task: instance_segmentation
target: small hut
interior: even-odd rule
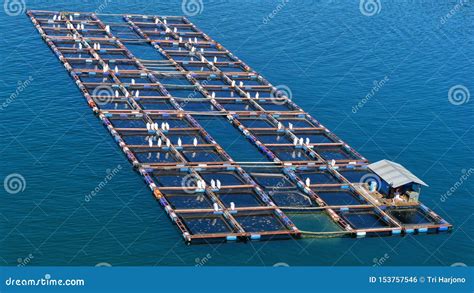
[[[382,160],[368,165],[369,169],[379,176],[382,180],[380,188],[380,192],[389,198],[393,198],[397,196],[401,198],[405,198],[408,202],[417,202],[421,190],[421,186],[429,186],[400,164],[387,160]]]

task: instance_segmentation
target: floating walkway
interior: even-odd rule
[[[28,11],[28,15],[44,40],[63,64],[83,94],[89,105],[109,131],[130,162],[143,177],[155,197],[181,232],[187,243],[262,240],[308,237],[329,237],[415,234],[448,231],[452,226],[421,203],[392,204],[377,199],[377,191],[370,191],[364,178],[370,177],[380,180],[368,167],[368,161],[301,108],[246,64],[183,17],[170,16],[110,15],[78,12]],[[255,162],[234,160],[210,133],[210,125],[201,123],[202,116],[226,122],[248,143],[254,145],[263,159]],[[314,220],[307,215],[318,215],[320,230],[302,231],[294,223],[294,219],[306,216],[305,225]]]

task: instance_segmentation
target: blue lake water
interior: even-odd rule
[[[473,243],[473,176],[459,183],[463,174],[474,167],[474,100],[458,104],[449,102],[448,93],[453,86],[462,85],[474,95],[474,21],[474,6],[470,4],[455,7],[458,1],[380,1],[379,13],[369,17],[360,12],[359,1],[254,1],[204,1],[201,13],[189,19],[276,85],[285,85],[291,89],[293,100],[371,161],[387,158],[403,164],[431,186],[422,192],[421,200],[455,226],[451,234],[362,239],[336,238],[187,246],[174,226],[89,107],[63,67],[41,38],[26,15],[10,16],[0,11],[0,104],[0,180],[17,172],[25,178],[26,189],[16,194],[10,194],[0,187],[0,265],[18,265],[28,260],[28,265],[95,265],[103,262],[113,265],[271,265],[285,263],[289,265],[451,265],[455,263],[474,264]],[[165,15],[183,15],[181,1],[27,1],[26,8],[31,9],[82,11],[100,11],[104,13],[135,13]],[[87,196],[108,173],[116,168],[121,170],[96,196]],[[222,141],[230,155],[244,152],[239,142]],[[306,230],[322,219],[316,215],[297,221]],[[18,88],[22,88],[14,99],[9,98]],[[385,82],[374,91],[374,82]],[[362,100],[372,90],[375,94],[368,99]],[[452,188],[452,195],[442,197]],[[255,155],[247,152],[248,160]]]

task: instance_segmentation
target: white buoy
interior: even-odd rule
[[[81,29],[81,27],[79,23],[76,25],[76,29],[79,30]]]
[[[280,130],[282,129],[282,123],[280,122],[279,121],[277,126],[279,131]]]
[[[182,145],[182,141],[181,138],[180,139],[179,137],[177,142],[179,147],[183,146]]]
[[[147,122],[146,125],[147,130],[151,130],[151,126],[149,122]]]
[[[71,21],[73,21],[73,16],[71,14],[69,17],[70,22]]]
[[[167,131],[169,131],[170,127],[169,123],[166,122],[165,125]]]
[[[149,146],[152,147],[153,146],[153,142],[151,138],[147,141],[149,142]]]
[[[216,203],[213,204],[214,210],[215,211],[217,212],[219,209],[218,204]]]
[[[154,124],[154,130],[158,130],[159,128],[158,127],[158,123],[154,123],[153,126]]]
[[[197,37],[194,38],[194,39],[195,44],[196,43],[198,42]]]
[[[202,189],[202,184],[200,180],[197,180],[196,185],[197,183],[197,187],[198,189]]]
[[[110,26],[108,25],[106,25],[105,30],[107,33],[110,33]]]
[[[231,86],[234,87],[235,87],[235,80],[232,80]]]
[[[177,33],[177,26],[176,28],[175,26],[173,31],[176,33]]]
[[[304,140],[302,139],[304,138],[300,138],[299,141],[299,145],[303,145]]]
[[[165,130],[165,124],[163,121],[161,124],[161,129],[164,130]]]
[[[117,73],[119,72],[118,66],[115,66],[114,70],[116,74]]]
[[[217,61],[217,56],[214,56],[213,61],[215,64]]]
[[[259,92],[257,92],[255,96],[255,99],[259,99]]]
[[[203,180],[201,180],[202,184],[202,186],[205,190],[206,186],[206,182]]]
[[[78,44],[79,50],[82,50],[83,47],[82,43],[80,43]]]
[[[170,147],[171,145],[171,143],[169,139],[167,139],[166,144],[167,147]]]
[[[57,19],[57,15],[54,15],[53,17],[53,21],[56,21]]]
[[[333,158],[331,161],[331,166],[333,166],[334,167],[336,163],[336,162]]]
[[[165,24],[167,24],[167,19],[164,19],[163,22]]]
[[[309,187],[311,183],[311,181],[309,177],[307,179],[306,177],[305,183],[307,187]]]
[[[241,80],[239,83],[240,88],[241,87],[243,86],[243,82]]]
[[[214,179],[211,180],[211,185],[212,189],[215,189],[216,187],[216,183]]]
[[[197,146],[198,142],[197,138],[194,138],[193,141],[193,145],[196,146]]]
[[[136,90],[135,95],[135,97],[139,97],[139,90]]]
[[[131,80],[131,84],[134,85],[135,83],[135,79],[132,78]]]
[[[179,37],[179,42],[182,42],[182,37]]]
[[[233,202],[231,202],[230,205],[231,210],[235,210],[235,203]]]
[[[308,138],[306,138],[305,143],[307,145],[311,144],[310,143],[310,139]]]
[[[293,124],[291,123],[289,123],[289,129],[292,130],[293,128]]]
[[[81,24],[81,28],[83,31],[85,27],[83,23]],[[100,48],[100,43],[99,45],[99,50]]]
[[[158,147],[161,147],[162,146],[162,142],[161,138],[159,138],[157,143]]]
[[[298,139],[299,138],[295,137],[293,143],[295,146],[298,144]]]
[[[215,98],[215,92],[212,92],[211,97],[214,98]]]
[[[219,180],[216,181],[217,189],[221,189],[221,181]]]

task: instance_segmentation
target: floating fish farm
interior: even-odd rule
[[[34,10],[27,13],[40,35],[64,66],[94,112],[110,133],[127,158],[149,187],[153,195],[179,230],[187,243],[202,243],[233,241],[254,241],[308,237],[383,236],[442,232],[451,230],[451,225],[419,201],[415,188],[425,184],[400,165],[386,160],[372,164],[292,101],[283,89],[274,86],[262,76],[182,16],[158,16],[105,14]],[[234,139],[250,147],[240,150],[240,154],[256,153],[259,158],[250,160],[236,159],[218,141]],[[311,230],[298,227],[295,218],[305,227],[312,226]]]

